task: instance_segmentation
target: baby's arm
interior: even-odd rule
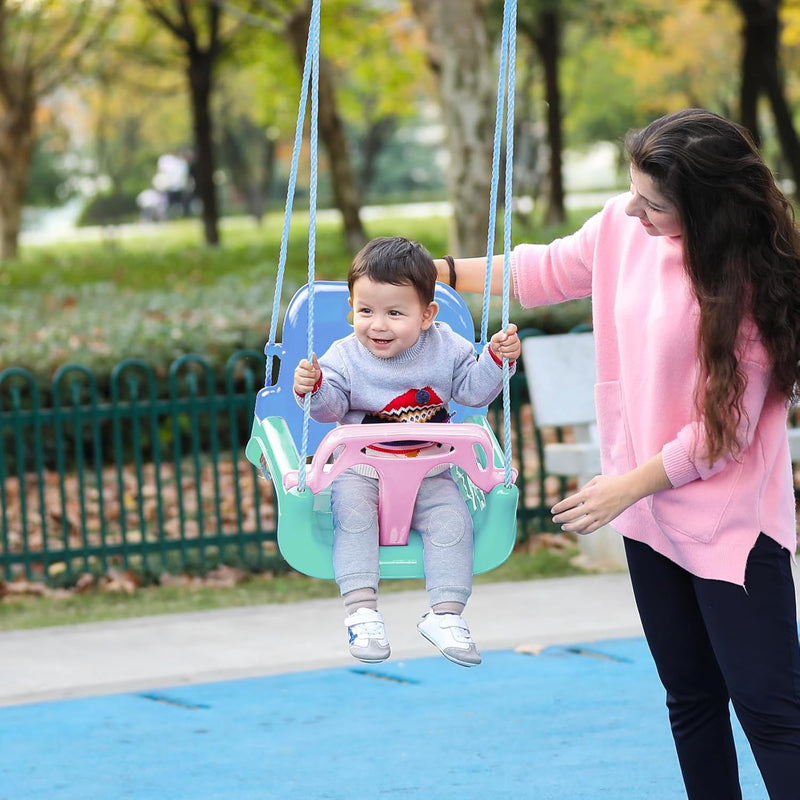
[[[517,326],[511,322],[506,331],[500,331],[492,336],[489,343],[490,348],[495,356],[501,359],[505,358],[511,361],[515,361],[520,357],[521,351],[521,343],[517,331]]]
[[[293,387],[296,401],[302,408],[307,397],[311,398],[310,414],[313,419],[319,422],[340,422],[349,410],[349,381],[342,369],[341,359],[329,350],[321,356],[320,360],[313,354],[310,362],[304,358],[295,369]]]
[[[300,396],[304,396],[316,388],[321,376],[321,369],[315,354],[312,354],[312,363],[305,359],[301,360],[294,372],[294,392]]]
[[[458,352],[454,366],[452,389],[452,398],[463,406],[478,407],[490,404],[502,390],[503,380],[503,357],[509,360],[509,375],[516,371],[516,363],[521,353],[521,346],[516,325],[510,324],[507,330],[496,333],[485,347],[477,361],[474,354],[474,345],[462,337],[453,334],[453,350]],[[456,346],[459,341],[464,345]]]

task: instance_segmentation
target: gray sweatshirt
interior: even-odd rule
[[[487,405],[502,391],[502,367],[494,359],[487,344],[479,358],[475,358],[473,344],[457,334],[446,323],[436,322],[429,329],[422,331],[419,339],[411,348],[393,357],[381,358],[370,353],[353,334],[334,342],[319,360],[322,373],[321,383],[312,396],[311,415],[316,421],[348,424],[398,422],[446,422],[450,417],[448,405],[451,399],[465,406],[478,407]]]

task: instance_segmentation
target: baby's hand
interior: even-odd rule
[[[518,359],[521,353],[521,343],[517,333],[517,326],[511,322],[506,331],[501,331],[492,336],[489,345],[493,353],[499,358],[505,358],[510,361],[514,361]]]
[[[321,372],[316,356],[312,353],[312,363],[305,359],[299,363],[294,373],[294,389],[295,393],[302,396],[312,392],[320,378]]]

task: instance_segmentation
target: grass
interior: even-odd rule
[[[6,596],[0,602],[0,630],[15,630],[115,620],[171,613],[184,613],[265,604],[298,602],[313,599],[338,597],[338,589],[334,582],[314,579],[294,573],[274,576],[250,575],[233,586],[213,587],[202,583],[159,586],[140,588],[131,594],[105,592],[94,590],[83,593],[69,592],[55,593],[43,596]],[[476,592],[482,584],[501,581],[522,581],[585,574],[584,570],[570,563],[579,550],[573,545],[554,546],[540,543],[530,547],[518,549],[499,569],[475,577]],[[424,582],[420,580],[384,581],[381,592],[424,590]]]
[[[88,241],[79,240],[25,245],[16,261],[0,263],[0,285],[5,291],[34,290],[47,292],[53,285],[72,288],[98,283],[111,283],[119,290],[148,291],[171,291],[190,286],[212,286],[223,277],[262,277],[265,297],[270,294],[279,256],[283,221],[282,214],[273,213],[266,216],[260,226],[248,217],[223,218],[220,223],[221,243],[217,248],[203,245],[200,223],[197,219],[171,221],[150,226],[125,229]],[[368,237],[400,234],[418,240],[435,255],[448,252],[448,219],[442,216],[401,216],[402,212],[387,211],[385,216],[371,216],[364,224]],[[317,223],[316,258],[317,277],[321,279],[343,279],[353,255],[347,251],[340,223],[329,218],[320,218]],[[286,257],[287,282],[304,284],[307,271],[307,213],[295,213],[293,219]],[[517,226],[515,241],[546,241],[576,229],[590,213],[589,209],[570,212],[568,223],[560,227],[529,229]]]

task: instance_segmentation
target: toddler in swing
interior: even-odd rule
[[[354,333],[333,343],[319,359],[302,360],[294,372],[294,391],[299,404],[311,392],[311,417],[317,421],[356,424],[396,422],[448,422],[450,400],[472,407],[486,406],[502,391],[502,358],[509,359],[511,370],[522,349],[515,325],[495,334],[476,360],[473,344],[436,319],[438,308],[434,295],[437,273],[432,257],[421,245],[399,236],[373,239],[356,255],[348,274]],[[425,582],[430,608],[418,625],[419,631],[448,659],[467,668],[481,663],[481,657],[462,614],[472,590],[473,533],[471,516],[447,465],[434,468],[420,484],[411,526],[423,537]],[[335,578],[344,601],[350,653],[367,664],[382,662],[391,655],[383,618],[378,609],[379,559],[378,516],[378,479],[372,467],[358,464],[337,477],[330,488],[334,530],[333,561]],[[391,457],[408,458],[431,444],[424,442],[389,442],[381,447]]]

